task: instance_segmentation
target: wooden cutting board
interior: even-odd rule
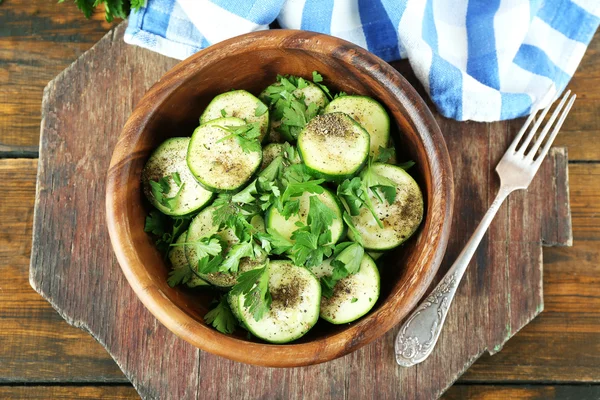
[[[138,100],[177,61],[123,43],[125,25],[121,24],[52,81],[46,88],[43,98],[40,153],[30,276],[32,286],[53,305],[68,322],[89,332],[103,345],[144,399],[366,399],[428,399],[438,397],[484,352],[494,353],[500,351],[504,343],[543,310],[542,279],[542,245],[570,245],[572,240],[568,190],[567,154],[564,148],[553,149],[528,191],[514,192],[500,211],[474,258],[464,278],[435,351],[424,363],[409,369],[398,367],[393,357],[393,341],[397,328],[375,342],[345,357],[320,365],[290,369],[272,369],[241,364],[200,351],[170,333],[144,308],[128,285],[113,255],[106,228],[104,202],[105,178],[112,151],[122,127]],[[453,162],[456,199],[451,239],[438,279],[456,257],[494,197],[499,183],[493,169],[523,121],[488,124],[451,121],[437,116]]]

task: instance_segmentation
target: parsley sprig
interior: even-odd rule
[[[145,4],[145,0],[74,0],[79,10],[83,12],[84,16],[89,19],[97,6],[104,5],[105,11],[105,18],[107,22],[112,22],[115,18],[126,19],[131,10],[138,10]],[[66,0],[58,0],[58,3],[62,3]]]
[[[169,250],[174,241],[186,230],[189,225],[192,216],[180,217],[169,217],[156,210],[151,210],[145,221],[144,232],[151,233],[155,236],[155,244],[157,248],[166,259]]]
[[[333,295],[335,285],[341,280],[352,274],[356,274],[360,270],[360,266],[364,253],[364,249],[361,244],[353,242],[342,242],[336,246],[335,257],[331,262],[331,266],[333,267],[332,274],[321,278],[321,283],[322,295],[329,299]]]
[[[253,316],[257,322],[269,311],[272,300],[268,285],[269,280],[268,262],[265,266],[245,272],[239,275],[237,279],[237,284],[231,289],[231,295],[244,295],[244,306]]]
[[[219,143],[232,138],[235,138],[244,152],[258,152],[262,150],[258,140],[261,134],[260,122],[254,122],[239,126],[219,126],[223,129],[230,133],[216,142]]]
[[[172,211],[173,211],[177,203],[183,189],[184,185],[181,181],[179,173],[176,172],[161,178],[157,181],[149,180],[152,196],[162,205]],[[171,190],[170,179],[174,182],[177,188],[177,192],[173,196],[169,197],[168,194]]]
[[[211,325],[221,333],[229,334],[233,333],[238,325],[237,320],[233,314],[227,301],[227,296],[223,295],[218,302],[215,308],[214,308],[205,315],[204,319],[206,323]]]

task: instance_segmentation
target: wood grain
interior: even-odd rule
[[[114,25],[105,23],[103,13],[99,9],[90,20],[86,20],[72,2],[57,5],[55,1],[41,0],[6,0],[0,7],[0,133],[0,145],[11,146],[24,146],[37,151],[39,138],[41,95],[46,84],[103,36]]]
[[[0,398],[7,400],[29,399],[38,400],[42,400],[51,399],[55,400],[90,399],[94,400],[98,399],[111,400],[139,399],[139,395],[136,393],[134,388],[128,385],[120,386],[46,386],[43,385],[39,386],[0,386]]]
[[[88,334],[66,324],[47,302],[42,299],[30,286],[28,280],[28,273],[31,244],[31,230],[35,192],[35,179],[37,171],[37,160],[22,159],[0,160],[0,181],[3,187],[3,194],[0,200],[0,213],[2,220],[0,227],[0,310],[0,382],[79,381],[91,382],[122,381],[126,380],[102,347],[95,342]]]
[[[32,260],[32,278],[34,285],[53,301],[71,322],[89,329],[107,347],[144,398],[186,398],[201,392],[204,398],[230,397],[253,398],[269,394],[277,397],[294,398],[315,393],[324,394],[323,398],[362,398],[368,395],[380,398],[429,398],[442,392],[485,351],[496,352],[526,322],[541,311],[541,249],[542,231],[550,243],[569,240],[566,203],[547,203],[557,189],[565,199],[566,174],[552,175],[559,166],[565,167],[566,153],[557,149],[544,165],[538,180],[526,195],[512,197],[502,210],[487,240],[480,249],[461,286],[457,300],[448,318],[449,324],[433,356],[418,368],[400,370],[391,358],[393,331],[380,340],[341,359],[321,365],[296,369],[271,369],[250,367],[197,351],[174,337],[152,318],[134,297],[120,274],[108,247],[97,244],[106,243],[106,235],[99,226],[103,217],[100,212],[91,215],[86,211],[101,198],[86,182],[95,181],[106,167],[104,154],[108,154],[122,123],[145,89],[168,65],[149,68],[155,55],[120,44],[118,30],[87,54],[93,59],[87,65],[99,66],[102,51],[109,49],[122,57],[127,66],[130,90],[111,110],[111,118],[101,139],[85,135],[85,142],[72,133],[87,129],[88,121],[102,121],[103,107],[95,107],[94,99],[82,92],[83,82],[92,80],[96,70],[74,64],[77,79],[63,73],[56,82],[69,78],[72,87],[57,85],[47,91],[42,147],[47,153],[42,153],[38,209],[36,220],[37,235]],[[438,118],[454,160],[457,201],[454,222],[457,232],[471,231],[478,221],[477,212],[483,212],[491,200],[491,194],[497,184],[493,169],[504,147],[516,132],[518,122],[506,124],[459,123]],[[68,214],[82,229],[76,234],[66,228],[59,232],[54,228],[67,222],[62,204],[69,198],[75,199]],[[445,262],[452,261],[467,239],[463,233],[453,235]],[[60,277],[68,276],[79,282],[67,298],[62,295]],[[532,215],[536,201],[542,201],[547,214],[543,220]],[[73,186],[85,188],[85,200],[79,201],[70,195]],[[88,296],[101,300],[102,307],[86,307]],[[94,242],[98,250],[91,254],[80,246]],[[75,238],[75,252],[60,247]],[[91,264],[95,265],[93,275],[79,273]],[[63,156],[67,161],[50,166],[49,161]],[[120,325],[109,321],[128,321],[133,318],[137,323]],[[86,123],[72,115],[85,111]],[[60,106],[65,103],[82,105],[65,109]],[[125,343],[139,343],[143,350]],[[469,338],[467,342],[455,342],[457,338]],[[213,378],[214,374],[222,378],[218,383]],[[134,68],[144,68],[143,73],[137,73]],[[41,249],[59,249],[53,252]],[[531,233],[523,232],[525,226]]]
[[[572,385],[556,386],[549,385],[529,386],[505,386],[483,385],[459,385],[452,386],[442,398],[444,400],[461,400],[465,399],[478,400],[496,400],[517,399],[540,400],[597,400],[600,396],[600,386],[576,386]]]

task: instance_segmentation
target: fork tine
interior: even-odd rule
[[[539,155],[534,164],[537,169],[541,164],[544,159],[564,122],[568,114],[576,99],[576,94],[573,94],[570,99],[562,113],[557,123],[547,141],[541,151]]]
[[[511,144],[507,150],[514,151],[517,145],[534,118],[536,113],[540,110],[539,109],[535,109],[529,116]]]
[[[563,97],[551,116],[549,120],[544,127],[544,128],[532,146],[530,152],[525,156],[532,161],[538,149],[541,145],[544,139],[551,128],[564,105],[571,92],[572,91],[568,90]]]
[[[517,151],[517,153],[525,154],[524,153],[544,119],[550,109],[552,105],[552,101],[543,111],[535,123],[533,127]]]

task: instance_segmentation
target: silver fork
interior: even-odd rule
[[[499,208],[510,193],[518,189],[527,189],[548,152],[577,96],[568,91],[563,97],[541,132],[528,150],[529,147],[552,104],[545,108],[521,144],[519,144],[535,117],[536,111],[531,114],[496,167],[500,180],[500,187],[498,194],[459,256],[441,281],[432,292],[407,319],[401,327],[395,341],[395,353],[398,364],[405,367],[410,367],[423,361],[431,354],[438,339],[451,304],[459,284],[470,261]],[[538,152],[559,114],[558,121],[539,153]],[[566,102],[566,107],[561,111]]]

